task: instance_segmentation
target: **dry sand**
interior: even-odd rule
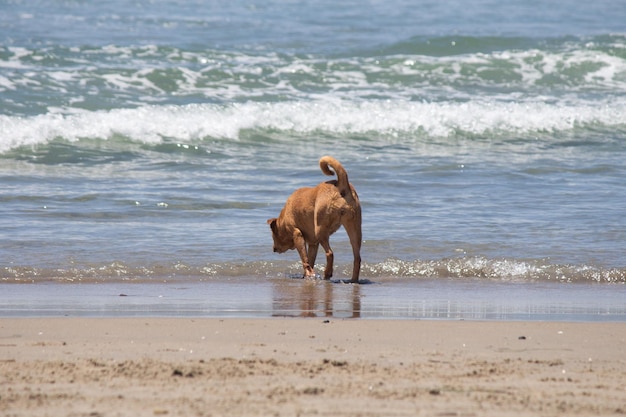
[[[0,319],[0,415],[5,416],[370,416],[605,416],[626,414],[626,323],[501,322],[302,319],[171,319],[47,318],[43,319]]]

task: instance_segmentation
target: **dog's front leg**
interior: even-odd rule
[[[295,229],[293,237],[294,244],[297,251],[300,256],[303,265],[304,273],[304,277],[314,277],[315,273],[313,268],[311,264],[309,264],[306,247],[306,242],[303,235],[299,229]]]
[[[313,270],[315,263],[316,259],[319,245],[319,243],[309,243],[307,252],[309,265]]]
[[[327,280],[331,278],[333,274],[334,255],[329,243],[328,239],[324,239],[319,241],[325,251],[326,257],[326,266],[324,274],[324,279]]]

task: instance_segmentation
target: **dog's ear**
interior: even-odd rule
[[[269,224],[271,228],[271,229],[275,234],[276,230],[276,224],[277,218],[272,218],[267,220],[267,224]]]

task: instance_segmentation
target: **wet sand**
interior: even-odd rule
[[[555,282],[503,282],[481,279],[382,279],[375,281],[365,281],[366,285],[353,285],[327,281],[279,278],[237,277],[232,279],[224,278],[207,281],[174,279],[161,281],[155,279],[142,282],[107,281],[101,282],[45,282],[3,285],[0,294],[0,318],[41,317],[137,317],[244,318],[298,317],[389,319],[442,319],[540,321],[626,322],[626,287],[622,285],[574,284]]]
[[[267,318],[251,319],[229,318],[20,318],[0,319],[0,414],[8,416],[70,415],[75,416],[149,416],[161,415],[240,416],[293,415],[365,416],[544,416],[617,416],[626,414],[626,323],[435,321],[401,320],[363,320],[320,318]]]

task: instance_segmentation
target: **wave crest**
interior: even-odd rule
[[[239,140],[246,131],[269,131],[302,134],[315,134],[337,136],[369,134],[373,137],[444,137],[469,135],[506,136],[534,136],[538,133],[568,131],[579,128],[626,128],[626,103],[608,100],[603,102],[551,103],[536,101],[501,103],[496,101],[444,102],[369,101],[360,103],[330,100],[310,102],[254,103],[223,105],[148,106],[131,109],[92,112],[86,111],[71,114],[48,114],[30,117],[0,116],[0,153],[24,146],[44,145],[58,139],[73,142],[88,139],[126,138],[130,141],[155,145],[172,140],[199,142],[207,138]]]

